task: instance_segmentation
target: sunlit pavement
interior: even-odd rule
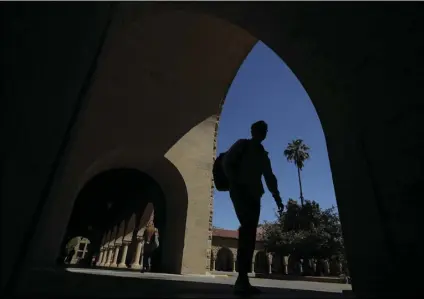
[[[34,270],[32,274],[24,283],[22,294],[32,295],[82,296],[93,295],[111,297],[136,297],[140,298],[151,297],[162,298],[166,297],[181,298],[232,298],[232,287],[236,277],[231,277],[199,275],[179,275],[112,270],[69,268],[65,270],[48,270],[44,269]],[[258,297],[265,298],[307,298],[337,298],[346,297],[341,293],[345,290],[351,290],[351,286],[346,284],[299,281],[287,281],[255,278],[251,278],[251,283],[265,292]]]

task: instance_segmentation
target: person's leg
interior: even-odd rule
[[[239,275],[236,284],[236,291],[245,292],[258,292],[259,290],[251,287],[249,282],[248,275],[251,267],[256,241],[256,233],[259,220],[260,210],[260,199],[250,199],[247,194],[242,194],[245,192],[238,190],[233,190],[230,194],[233,202],[236,214],[240,223],[238,244],[237,257],[237,262]]]
[[[147,251],[145,255],[145,261],[144,259],[145,265],[144,263],[145,269],[148,272],[152,271],[151,270],[151,259],[152,253],[149,249],[148,253]]]
[[[246,256],[246,240],[245,242],[246,237],[245,226],[242,224],[245,223],[245,207],[242,202],[243,200],[243,196],[239,190],[232,189],[230,192],[230,196],[234,206],[235,212],[240,224],[238,231],[239,231],[238,243],[236,261],[237,267],[237,271],[239,274],[239,278],[242,277],[247,276],[248,271],[246,268],[246,262],[245,264]]]
[[[246,245],[246,262],[245,260],[247,271],[250,272],[254,269],[251,269],[253,260],[254,253],[256,242],[256,236],[259,217],[259,213],[255,213],[261,208],[253,207],[252,206],[252,210],[251,217],[249,217],[249,221],[244,225],[245,227],[246,241],[245,239]]]
[[[147,257],[147,271],[150,272],[151,272],[151,267],[152,255],[150,252]]]
[[[146,266],[146,271],[148,272],[150,271],[151,261],[151,256],[149,251],[147,254],[146,252],[146,259],[145,261],[146,263],[145,268]]]
[[[150,262],[151,268],[151,272],[155,273],[159,273],[161,271],[160,266],[160,258],[159,254],[160,254],[159,246],[152,251]]]
[[[142,266],[143,264],[141,271],[144,272],[146,271],[147,260],[147,256],[146,252],[143,252],[143,254],[141,258],[142,258]]]

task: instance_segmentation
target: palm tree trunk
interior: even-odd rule
[[[298,176],[300,191],[301,206],[305,205],[304,204],[304,199],[303,195],[302,186],[300,173],[300,169],[298,166]]]

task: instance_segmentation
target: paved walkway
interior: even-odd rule
[[[233,298],[232,287],[236,277],[218,277],[202,275],[177,275],[113,270],[93,269],[83,269],[71,268],[64,270],[49,270],[44,269],[34,270],[23,282],[20,294],[25,295],[85,296],[128,297],[149,298],[153,297],[160,298]],[[259,298],[279,298],[283,297],[300,298],[343,298],[342,290],[351,290],[350,285],[301,281],[286,281],[255,278],[251,279],[252,284],[261,288],[264,292]]]
[[[276,274],[268,275],[259,273],[253,274],[254,273],[249,273],[249,277],[263,278],[267,278],[275,280],[281,280],[304,281],[321,282],[334,283],[341,283],[345,284],[346,282],[344,280],[339,277],[333,276],[306,276],[288,275]],[[210,274],[217,276],[237,276],[237,272],[218,271],[214,271]]]

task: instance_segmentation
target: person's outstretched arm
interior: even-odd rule
[[[268,156],[268,152],[265,152],[265,158],[264,173],[263,173],[268,190],[270,191],[276,203],[279,210],[282,211],[283,207],[282,201],[278,188],[278,183],[276,178],[272,170],[271,162]]]
[[[237,168],[239,161],[240,157],[242,156],[244,147],[246,140],[241,139],[234,143],[231,147],[226,153],[223,160],[223,169],[226,175],[230,182],[232,182],[236,181],[237,177]]]

